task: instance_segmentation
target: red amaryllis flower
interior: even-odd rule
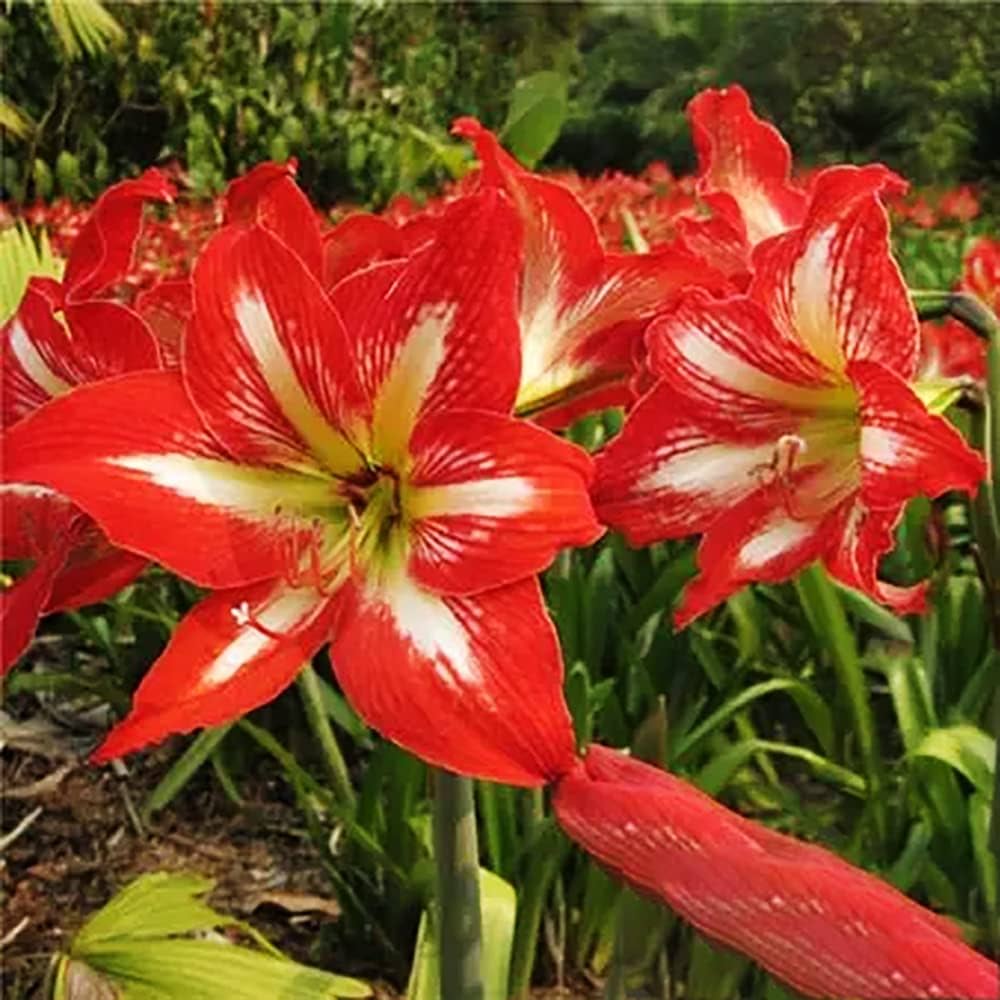
[[[925,587],[897,588],[876,579],[878,558],[892,546],[892,533],[906,501],[917,494],[936,496],[949,489],[975,490],[984,473],[984,462],[944,419],[929,414],[909,384],[917,365],[919,327],[902,278],[889,250],[887,214],[871,191],[865,171],[832,167],[817,182],[810,214],[802,228],[763,243],[755,253],[755,275],[748,295],[715,302],[702,292],[689,292],[675,310],[651,323],[648,333],[650,369],[660,380],[629,416],[621,435],[599,456],[594,498],[600,517],[638,544],[700,532],[699,576],[688,588],[676,619],[684,625],[749,581],[779,581],[819,558],[834,576],[902,612],[921,609]]]
[[[980,211],[980,203],[975,189],[969,185],[961,185],[956,188],[949,190],[942,194],[938,204],[939,213],[947,218],[951,218],[963,223],[968,222],[977,217]]]
[[[727,287],[725,279],[693,254],[672,248],[644,255],[604,253],[592,217],[566,187],[527,171],[501,148],[495,136],[474,119],[462,118],[453,123],[452,132],[472,140],[482,165],[481,186],[506,190],[516,205],[526,232],[520,290],[521,379],[516,406],[519,414],[534,415],[548,426],[564,426],[582,413],[632,400],[628,384],[646,323],[681,287],[697,284],[717,292]]]
[[[561,826],[604,865],[638,889],[664,901],[709,937],[749,955],[779,978],[808,996],[878,998],[957,997],[995,1000],[998,995],[997,965],[963,945],[956,926],[913,902],[892,887],[825,850],[778,833],[731,812],[682,780],[607,748],[592,745],[584,759],[558,783],[553,805]]]
[[[97,203],[72,246],[63,282],[32,278],[15,315],[0,330],[0,359],[2,363],[1,424],[10,426],[50,400],[82,384],[130,372],[159,368],[161,358],[149,329],[136,313],[120,303],[93,298],[125,277],[142,223],[143,202],[171,198],[172,188],[155,169],[134,181],[125,181],[109,189]],[[110,545],[96,524],[68,500],[45,489],[8,481],[0,488],[1,550],[4,559],[31,560],[34,566],[0,596],[0,624],[3,640],[0,673],[8,671],[30,641],[40,615],[105,599],[139,575],[147,560]]]
[[[192,610],[136,693],[132,712],[111,734],[96,758],[113,757],[171,733],[234,718],[275,695],[328,638],[338,680],[361,714],[378,730],[434,764],[513,783],[539,784],[572,763],[573,739],[562,697],[559,651],[534,578],[563,545],[589,543],[601,534],[587,496],[591,461],[582,451],[508,415],[517,392],[519,359],[514,303],[520,251],[519,221],[502,193],[487,192],[449,205],[437,241],[403,261],[373,266],[340,283],[329,299],[301,257],[263,226],[229,227],[210,242],[194,271],[194,315],[186,333],[181,371],[128,376],[77,390],[12,428],[4,444],[8,475],[66,492],[116,540],[197,583],[219,590]]]
[[[1000,314],[1000,241],[982,236],[970,249],[964,258],[962,279],[960,287],[977,295],[996,314]]]

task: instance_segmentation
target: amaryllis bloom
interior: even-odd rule
[[[480,183],[484,189],[497,188],[506,191],[517,206],[526,234],[521,278],[519,319],[523,365],[516,406],[518,413],[535,416],[549,426],[564,426],[585,412],[631,401],[629,381],[646,323],[681,288],[695,283],[716,292],[728,286],[724,278],[691,253],[673,248],[650,254],[604,253],[592,218],[572,193],[562,185],[527,171],[502,149],[494,135],[473,118],[459,118],[451,131],[473,141],[482,166]]]
[[[966,253],[963,264],[963,272],[960,287],[977,295],[995,314],[1000,315],[1000,241],[986,237],[980,237]]]
[[[181,370],[128,376],[79,389],[14,426],[3,444],[7,476],[63,491],[97,520],[115,542],[156,560],[183,577],[216,590],[188,615],[136,693],[132,712],[111,734],[96,756],[105,760],[173,733],[234,718],[276,695],[328,638],[338,679],[360,714],[378,730],[426,759],[458,771],[526,785],[561,772],[574,749],[561,692],[559,651],[534,577],[564,545],[589,543],[602,533],[589,504],[590,459],[581,450],[509,415],[518,386],[519,350],[514,309],[521,227],[505,196],[489,191],[449,205],[437,241],[403,261],[373,266],[341,282],[328,298],[302,258],[262,225],[229,226],[210,242],[194,270],[194,315],[185,335]],[[565,722],[556,741],[542,739],[516,706],[533,705],[540,725],[554,717]]]
[[[930,414],[911,387],[919,352],[918,321],[889,247],[887,216],[860,170],[832,167],[817,180],[809,216],[802,228],[764,242],[754,254],[754,278],[747,295],[715,302],[701,291],[690,291],[675,310],[654,321],[647,332],[650,371],[660,380],[629,416],[621,435],[599,456],[594,498],[599,515],[637,544],[703,532],[698,555],[700,575],[688,588],[676,619],[683,625],[750,581],[779,581],[819,558],[837,578],[901,612],[923,608],[925,585],[900,588],[877,579],[878,559],[893,546],[893,532],[907,500],[919,494],[935,497],[952,488],[974,492],[986,470],[982,459],[943,418]]]
[[[33,277],[15,314],[0,330],[0,360],[2,364],[2,394],[0,420],[5,428],[76,386],[134,371],[159,369],[162,359],[148,327],[136,313],[121,303],[92,298],[120,281],[128,271],[142,222],[144,201],[170,199],[173,190],[159,173],[152,169],[136,181],[125,181],[109,189],[97,203],[72,246],[63,282]],[[0,552],[5,560],[29,560],[33,567],[0,594],[0,621],[3,642],[0,673],[8,671],[29,643],[41,615],[103,600],[137,577],[147,563],[143,557],[110,545],[95,522],[65,498],[41,487],[15,482],[8,472],[0,489]]]
[[[941,215],[964,223],[970,221],[978,216],[980,212],[980,204],[978,196],[974,188],[969,185],[961,185],[943,193],[939,200],[938,208]]]

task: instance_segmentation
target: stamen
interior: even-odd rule
[[[281,634],[269,629],[256,619],[251,610],[247,601],[243,601],[238,605],[230,608],[230,613],[238,626],[252,628],[272,640],[280,641],[285,637]]]

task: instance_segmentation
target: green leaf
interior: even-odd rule
[[[568,114],[567,81],[562,75],[553,71],[542,71],[518,81],[515,85],[506,121],[501,131],[501,140],[525,166],[534,167],[556,141]]]
[[[988,733],[967,723],[953,726],[934,729],[928,732],[919,744],[911,753],[911,757],[926,757],[943,762],[969,780],[979,793],[988,799],[992,793],[992,778],[995,756],[995,741]]]
[[[47,236],[43,230],[36,241],[22,220],[15,225],[0,232],[0,323],[6,322],[16,311],[24,294],[29,279],[33,276],[44,276],[60,279],[64,263],[53,255]]]
[[[223,996],[230,1000],[324,1000],[328,998],[369,996],[372,992],[364,983],[229,943],[226,938],[215,940],[188,940],[184,939],[138,940],[115,946],[101,946],[90,951],[85,962],[91,967],[123,986],[123,1000],[216,1000]]]
[[[517,903],[515,891],[509,883],[488,870],[480,868],[480,902],[482,922],[482,966],[483,1000],[505,1000],[508,996],[508,976],[513,943]],[[436,920],[431,912],[425,910],[421,917],[413,961],[406,993],[408,1000],[440,1000],[440,950]]]
[[[160,872],[139,877],[89,920],[74,939],[69,952],[73,961],[61,963],[57,979],[56,1000],[73,1000],[80,976],[90,983],[93,972],[121,989],[121,1000],[212,1000],[223,995],[234,1000],[278,1000],[282,998],[365,997],[371,993],[365,983],[302,966],[285,958],[249,926],[214,911],[199,898],[214,888],[213,880],[197,876]],[[237,927],[268,950],[264,952],[235,944],[227,937],[213,932],[216,927]],[[195,940],[180,936],[196,932],[215,936]]]
[[[46,0],[47,8],[57,35],[67,55],[72,59],[84,54],[93,55],[104,51],[112,44],[117,44],[125,40],[125,31],[99,0]]]
[[[232,723],[226,725],[205,729],[193,739],[181,757],[177,759],[149,795],[142,809],[142,818],[148,821],[152,814],[167,806],[208,759],[224,738],[232,727]]]

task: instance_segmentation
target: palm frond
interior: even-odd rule
[[[27,139],[35,128],[35,124],[27,114],[15,104],[4,96],[0,94],[0,127],[11,136],[20,139]]]
[[[46,233],[41,231],[37,243],[23,220],[15,225],[0,232],[0,323],[6,322],[16,311],[31,276],[45,276],[61,279],[64,261],[54,256]]]
[[[56,32],[65,51],[70,58],[76,58],[85,53],[91,55],[102,52],[110,45],[122,42],[125,38],[125,33],[118,21],[111,15],[100,0],[46,0],[46,4]]]

